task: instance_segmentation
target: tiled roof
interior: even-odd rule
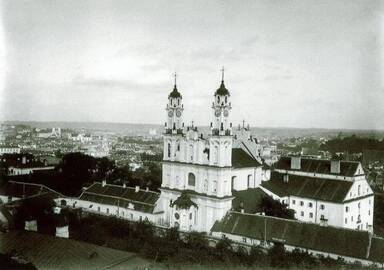
[[[109,269],[116,269],[112,266],[116,266],[136,256],[134,254],[127,252],[112,249],[70,239],[65,239],[31,232],[11,231],[7,233],[0,233],[0,253],[8,253],[12,251],[22,255],[31,261],[35,265],[37,269]]]
[[[383,263],[384,263],[384,238],[376,237],[372,237],[371,248],[370,247],[369,259],[376,262]]]
[[[340,203],[344,200],[353,184],[352,181],[337,180],[293,175],[289,175],[289,181],[284,183],[283,178],[284,174],[273,172],[271,175],[271,179],[262,183],[262,186],[278,196],[294,196],[325,201]]]
[[[1,186],[0,189],[0,195],[16,197],[21,198],[26,198],[32,196],[40,195],[50,193],[55,197],[61,197],[62,195],[55,191],[43,185],[39,184],[29,183],[10,181],[8,181],[8,182]]]
[[[260,188],[253,188],[255,189],[250,189],[239,191],[233,190],[232,193],[235,197],[233,201],[232,202],[232,210],[240,212],[241,209],[244,209],[245,213],[249,213],[253,214],[261,211],[260,207],[259,206],[262,198],[264,197],[268,197],[268,195]]]
[[[79,199],[93,202],[102,204],[113,205],[127,208],[130,203],[134,205],[134,210],[150,213],[153,213],[156,203],[161,193],[150,191],[139,190],[138,192],[135,192],[135,188],[112,185],[107,184],[103,187],[101,183],[95,183],[88,188],[80,195]]]
[[[255,167],[261,166],[261,164],[255,159],[245,152],[243,149],[239,148],[233,148],[232,151],[232,167],[235,168]]]
[[[330,166],[331,160],[309,159],[301,158],[301,167],[300,171],[312,173],[325,174],[330,174]],[[340,173],[336,175],[338,175],[350,177],[354,176],[360,162],[350,161],[340,161]],[[283,157],[276,163],[275,168],[278,169],[287,170],[291,170],[291,157]]]
[[[229,212],[221,222],[216,222],[210,231],[225,233],[247,237],[263,241],[265,236],[268,242],[282,242],[288,245],[341,255],[364,259],[366,257],[369,240],[368,232],[364,231],[352,230],[300,222],[296,221],[257,215],[244,214],[233,212]]]

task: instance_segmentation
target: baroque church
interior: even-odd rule
[[[165,124],[161,193],[159,202],[164,213],[164,221],[167,226],[175,226],[184,231],[204,231],[208,232],[216,221],[221,220],[232,207],[233,195],[233,190],[244,190],[260,186],[263,179],[268,177],[268,171],[263,170],[256,139],[251,137],[249,128],[244,127],[237,129],[237,134],[233,134],[232,125],[230,117],[232,107],[230,91],[224,85],[224,73],[222,73],[222,80],[219,88],[214,92],[212,106],[212,120],[209,134],[202,134],[196,126],[184,126],[183,119],[184,106],[182,96],[178,90],[175,82],[174,88],[168,97],[168,103],[166,107],[167,120]]]

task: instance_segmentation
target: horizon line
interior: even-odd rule
[[[138,123],[126,122],[122,122],[90,121],[79,121],[73,120],[75,121],[65,120],[0,120],[0,123],[19,122],[29,122],[48,123],[52,123],[56,122],[63,123],[75,123],[79,124],[83,123],[94,124],[115,124],[144,125],[152,125],[163,126],[162,124],[154,123]],[[384,132],[384,129],[376,129],[370,128],[372,129],[362,128],[340,128],[318,127],[297,127],[283,126],[279,127],[275,126],[254,126],[250,125],[250,128],[271,129],[302,129],[323,130],[338,131],[342,130],[351,131],[367,131]],[[209,125],[196,125],[202,127],[209,127]],[[237,126],[233,125],[233,127],[235,130]]]

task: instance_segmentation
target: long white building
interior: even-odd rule
[[[333,160],[305,159],[298,157],[293,157],[289,158],[283,158],[277,163],[270,180],[263,183],[261,187],[268,194],[274,198],[288,205],[289,208],[295,210],[295,216],[297,220],[308,222],[360,230],[373,230],[373,222],[374,194],[366,179],[362,166],[360,162]]]

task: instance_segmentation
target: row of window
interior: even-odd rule
[[[310,208],[314,207],[313,206],[313,203],[312,202],[308,202],[307,206]],[[325,209],[325,205],[324,204],[320,204],[320,209],[323,210]],[[304,201],[301,201],[299,202],[300,206],[304,206]],[[296,200],[293,199],[292,202],[293,206],[294,205],[296,204]]]
[[[313,218],[314,216],[314,215],[311,211],[309,214],[309,218]],[[320,215],[320,220],[326,220],[324,215]],[[304,211],[301,211],[300,214],[301,217],[304,217],[305,215]]]
[[[349,206],[346,206],[345,208],[345,212],[349,212]],[[358,202],[358,207],[360,210],[361,206],[361,202]],[[368,201],[369,205],[371,205],[371,200]]]
[[[218,155],[219,151],[218,146],[215,146],[214,149],[214,164],[217,164],[218,162]],[[193,161],[194,159],[194,152],[193,145],[190,145],[190,161]],[[167,154],[168,158],[171,158],[171,145],[172,144],[168,143],[167,148]],[[209,157],[210,157],[209,153],[209,149],[207,148],[202,152],[204,153],[208,161],[209,161]],[[177,147],[177,151],[180,151],[180,145],[178,142]],[[176,157],[176,152],[175,155]],[[227,149],[227,146],[226,147]]]
[[[194,174],[193,173],[189,173],[188,176],[188,184],[189,188],[191,187],[195,187],[196,185],[196,178]],[[212,188],[212,193],[217,193],[218,183],[217,181],[213,181]],[[203,186],[203,190],[204,192],[208,192],[208,180],[206,179],[205,178]],[[179,182],[179,178],[180,177],[176,176],[176,184],[175,182],[176,187],[179,187],[180,183]],[[227,182],[225,180],[224,185],[225,187]],[[169,178],[169,175],[168,176]]]

